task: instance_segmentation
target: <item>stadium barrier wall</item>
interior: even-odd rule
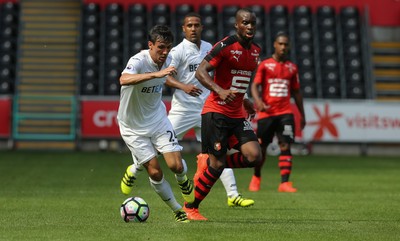
[[[396,103],[383,103],[372,101],[351,101],[347,100],[343,101],[321,100],[305,100],[304,105],[307,123],[306,127],[301,133],[299,126],[299,114],[294,104],[292,106],[295,111],[296,129],[296,140],[299,142],[323,142],[346,143],[400,143],[400,106]],[[118,100],[82,100],[81,105],[82,116],[81,123],[81,138],[119,138],[119,131],[116,118],[118,107]],[[194,132],[190,132],[184,137],[189,140],[195,140]],[[168,111],[170,108],[170,100],[164,100]],[[255,129],[257,128],[255,120],[252,124]]]
[[[7,96],[0,96],[0,108],[1,112],[0,117],[0,138],[2,138],[6,139],[11,138],[11,125],[12,121],[11,117],[12,109],[12,101],[11,97]]]

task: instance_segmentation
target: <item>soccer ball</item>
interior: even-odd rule
[[[130,197],[123,202],[120,208],[120,212],[122,219],[126,222],[145,222],[149,216],[150,210],[148,205],[146,201],[143,199],[139,197]]]

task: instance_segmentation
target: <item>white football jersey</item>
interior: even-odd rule
[[[121,86],[120,101],[117,118],[126,125],[133,129],[138,134],[146,134],[152,130],[153,126],[158,124],[163,118],[167,118],[166,108],[162,100],[162,95],[163,85],[166,79],[165,77],[161,78],[156,78],[134,85]],[[154,72],[159,71],[157,64],[152,59],[149,53],[149,50],[143,50],[130,58],[125,68],[122,73],[139,74]],[[162,67],[162,69],[166,68],[170,63],[171,59],[167,57],[167,60]]]
[[[198,67],[204,58],[211,49],[212,45],[205,41],[201,40],[200,50],[196,44],[189,41],[186,38],[181,43],[176,46],[169,52],[172,59],[170,65],[175,67],[177,70],[177,76],[174,77],[179,81],[186,84],[192,84],[202,89],[203,93],[197,97],[193,97],[187,94],[183,91],[179,89],[175,90],[173,95],[170,113],[179,112],[188,112],[189,114],[200,115],[202,109],[206,98],[209,96],[210,91],[201,84],[195,77],[195,73]]]

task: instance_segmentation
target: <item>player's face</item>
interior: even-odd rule
[[[290,47],[289,44],[289,40],[288,38],[284,36],[281,36],[277,38],[274,43],[275,53],[279,58],[283,58],[287,56]]]
[[[150,55],[155,63],[159,65],[160,67],[165,62],[170,51],[172,47],[172,43],[171,42],[167,42],[158,40],[154,43],[150,41],[148,43]]]
[[[200,43],[202,30],[203,30],[203,26],[202,26],[200,18],[196,17],[188,17],[184,19],[184,24],[182,27],[183,33],[184,31],[185,38],[191,42],[196,43],[196,44]]]
[[[242,39],[246,41],[251,41],[254,37],[256,33],[256,18],[255,14],[244,11],[239,13],[239,15],[236,20],[235,27],[237,30],[237,35]]]

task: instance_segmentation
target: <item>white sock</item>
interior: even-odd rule
[[[239,195],[237,188],[236,182],[233,170],[230,168],[225,168],[222,173],[220,177],[220,179],[227,193],[227,196],[231,198],[236,197]]]
[[[182,173],[176,174],[175,173],[175,177],[178,183],[182,183],[186,181],[188,179],[186,175],[187,171],[187,167],[186,163],[184,159],[182,159],[183,169]]]
[[[150,183],[153,188],[155,191],[168,206],[174,211],[181,209],[182,207],[176,200],[173,193],[170,185],[163,177],[161,181],[159,182],[152,180],[149,176]]]
[[[142,173],[144,169],[143,166],[134,161],[132,165],[130,167],[130,172],[133,173],[133,174],[136,178]]]

